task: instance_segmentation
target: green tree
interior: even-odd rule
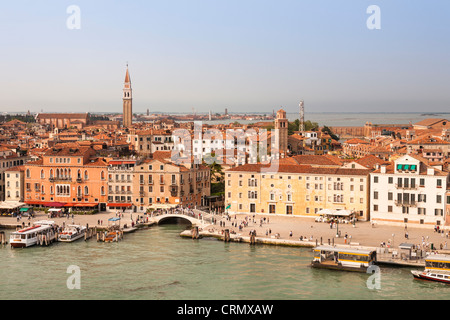
[[[335,135],[329,127],[325,126],[322,128],[322,132],[325,133],[329,134],[333,140],[337,140],[338,142],[339,138],[339,137]]]

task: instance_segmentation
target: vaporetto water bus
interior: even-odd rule
[[[38,221],[33,224],[33,226],[10,233],[10,243],[11,247],[16,248],[24,248],[29,247],[35,245],[40,241],[45,241],[48,243],[52,242],[56,237],[55,233],[53,229],[54,221],[48,221],[46,220],[42,221]]]
[[[314,256],[311,266],[315,268],[322,268],[326,269],[350,271],[363,272],[367,272],[368,268],[376,263],[376,250],[365,250],[352,248],[329,246],[324,245],[313,248]]]
[[[442,255],[429,255],[425,260],[425,271],[412,270],[411,272],[415,279],[431,281],[440,282],[450,284],[450,256]]]

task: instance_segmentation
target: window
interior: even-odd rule
[[[292,215],[293,213],[293,206],[291,205],[287,205],[286,208],[286,214],[288,215]]]
[[[269,207],[269,213],[271,214],[275,214],[276,210],[276,205],[274,204],[270,204]]]
[[[388,183],[391,184],[393,184],[393,177],[389,177],[388,179]]]
[[[374,183],[378,183],[379,181],[379,177],[378,176],[374,176]]]
[[[439,179],[437,181],[437,187],[440,188],[442,187],[442,181],[443,180]]]
[[[378,199],[378,192],[376,191],[374,191],[374,199]]]
[[[436,203],[442,203],[442,196],[441,195],[437,195],[436,198]]]

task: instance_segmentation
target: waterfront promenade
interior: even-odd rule
[[[310,218],[289,216],[261,215],[249,216],[251,215],[232,214],[228,217],[203,213],[203,224],[199,226],[204,231],[210,230],[219,234],[222,230],[229,229],[233,235],[248,237],[251,230],[255,230],[258,239],[279,239],[294,243],[299,242],[300,238],[307,239],[309,243],[315,244],[316,240],[325,244],[329,241],[338,244],[348,244],[379,248],[382,243],[387,247],[395,248],[402,243],[410,243],[415,245],[426,246],[430,249],[433,243],[434,248],[442,252],[450,253],[450,243],[446,233],[438,233],[431,229],[419,228],[411,226],[399,227],[378,225],[372,226],[371,222],[357,222],[355,227],[351,224],[340,224],[331,228],[329,223],[315,222]],[[112,222],[107,220],[118,216],[116,212],[105,212],[92,215],[79,215],[57,218],[50,218],[58,225],[74,223],[91,227],[105,228],[119,222]],[[18,223],[15,217],[0,217],[0,226],[12,226],[32,223],[40,220],[49,219],[47,215],[42,212],[37,212],[34,218],[30,220],[24,216]],[[141,217],[141,222],[157,222],[149,215],[125,212],[121,217],[120,225],[131,227],[132,220],[136,225],[136,218]],[[214,224],[210,224],[211,218],[215,220]],[[335,237],[339,231],[341,237]],[[404,238],[407,231],[408,239]],[[197,217],[200,211],[196,211]]]

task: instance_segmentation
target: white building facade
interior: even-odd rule
[[[432,227],[437,225],[442,227],[445,225],[447,212],[446,208],[447,204],[446,193],[449,180],[449,173],[437,169],[428,165],[418,157],[407,155],[394,161],[394,165],[384,166],[372,173],[370,179],[370,201],[371,221],[379,224],[427,226]]]

